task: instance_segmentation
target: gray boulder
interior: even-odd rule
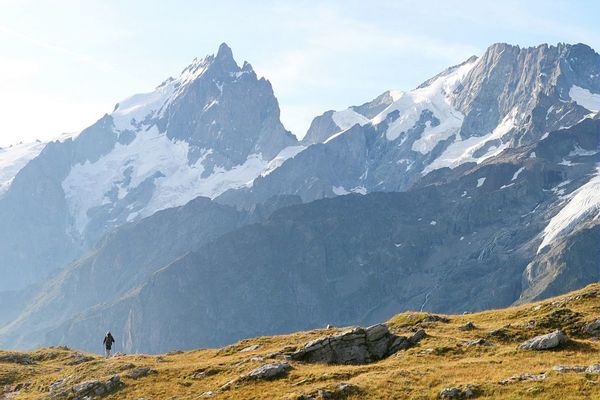
[[[74,355],[72,361],[68,362],[67,364],[71,366],[73,366],[88,362],[94,360],[94,357],[84,355],[79,353]]]
[[[459,327],[458,329],[462,331],[468,331],[473,330],[476,328],[473,322],[469,322],[465,324],[460,326]]]
[[[134,369],[126,374],[125,373],[125,377],[132,379],[136,379],[144,377],[149,375],[150,374],[155,373],[157,372],[149,367],[141,367],[139,368]]]
[[[285,376],[290,369],[292,369],[291,365],[286,362],[277,362],[263,365],[253,370],[247,374],[242,376],[240,380],[269,380],[279,378]]]
[[[519,346],[520,349],[529,350],[543,350],[552,349],[560,346],[568,342],[569,338],[560,330],[558,330],[548,334],[535,337],[526,341]]]
[[[558,373],[567,373],[572,372],[579,373],[587,371],[585,366],[570,366],[558,365],[554,367],[553,366],[553,370]]]
[[[544,380],[548,377],[546,373],[538,374],[523,373],[523,374],[516,375],[509,378],[503,380],[499,382],[502,386],[503,385],[524,381],[539,381]]]
[[[118,375],[115,375],[105,381],[97,380],[96,379],[83,382],[74,386],[67,390],[57,393],[51,394],[50,399],[63,399],[68,398],[72,400],[80,400],[91,399],[108,395],[115,392],[125,386]]]
[[[598,319],[594,321],[585,325],[583,329],[586,334],[593,336],[600,336],[600,319]]]
[[[476,397],[479,391],[476,387],[470,385],[465,387],[453,387],[445,388],[440,392],[439,397],[442,399],[467,399]]]
[[[0,363],[11,363],[23,365],[31,365],[35,364],[35,361],[29,356],[25,354],[19,353],[10,353],[6,354],[0,355]]]
[[[595,365],[590,365],[590,366],[586,368],[585,372],[587,373],[591,373],[600,374],[600,364],[593,364]]]
[[[364,364],[380,360],[389,356],[400,350],[406,349],[418,343],[425,335],[425,331],[421,329],[410,337],[393,335],[385,324],[378,324],[367,328],[357,327],[335,335],[327,336],[311,341],[291,355],[292,360],[317,363],[340,364]]]

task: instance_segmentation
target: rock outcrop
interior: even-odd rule
[[[509,378],[503,380],[499,382],[499,384],[503,385],[524,381],[539,381],[544,380],[548,377],[546,373],[536,374],[524,373],[522,374],[516,375]]]
[[[157,372],[149,367],[141,367],[139,368],[134,369],[126,374],[125,373],[125,377],[132,379],[138,379]]]
[[[357,327],[339,334],[323,337],[307,343],[304,347],[298,350],[291,355],[292,360],[316,363],[339,364],[364,364],[380,360],[416,344],[425,336],[425,330],[419,330],[410,337],[402,336],[397,336],[391,333],[386,325],[378,324],[367,328]]]
[[[349,397],[358,395],[361,391],[359,387],[355,385],[347,383],[340,383],[333,388],[319,389],[315,391],[308,394],[302,394],[297,397],[296,400],[341,400],[345,399]]]
[[[29,356],[25,354],[19,353],[8,353],[10,354],[1,355],[0,358],[0,362],[5,363],[13,363],[23,365],[31,365],[35,364],[35,360],[34,360]]]
[[[598,319],[585,325],[583,329],[584,333],[585,333],[591,336],[600,336],[600,319]]]
[[[545,335],[537,336],[533,338],[526,341],[519,346],[520,349],[529,350],[546,350],[556,348],[566,343],[570,340],[560,329],[551,333]]]
[[[52,393],[49,398],[53,400],[65,399],[74,400],[88,400],[104,396],[116,392],[125,386],[118,375],[116,375],[104,381],[94,379],[77,384],[70,388],[64,391]]]
[[[451,387],[445,388],[440,392],[439,397],[442,399],[468,399],[476,397],[480,391],[476,386],[469,385],[465,387]]]
[[[247,374],[241,376],[240,380],[267,380],[279,378],[285,376],[289,370],[293,369],[290,364],[286,362],[277,362],[263,365],[253,370]]]

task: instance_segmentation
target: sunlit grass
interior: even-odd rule
[[[465,315],[447,315],[448,322],[428,322],[428,314],[407,312],[393,317],[387,324],[398,334],[407,334],[418,326],[424,327],[428,336],[415,347],[373,364],[355,366],[333,365],[315,365],[292,362],[294,368],[285,378],[264,382],[243,382],[215,395],[216,399],[294,399],[303,393],[311,393],[346,381],[358,386],[362,392],[353,398],[392,399],[433,399],[445,387],[471,384],[480,387],[482,399],[600,399],[599,375],[580,373],[559,374],[551,370],[556,365],[588,365],[600,362],[600,342],[580,335],[582,324],[600,317],[600,285],[596,284],[574,293],[537,303],[510,308]],[[194,351],[160,356],[144,355],[128,355],[107,360],[97,357],[92,361],[76,366],[69,366],[75,350],[44,349],[28,354],[38,361],[33,365],[20,365],[12,363],[0,363],[0,388],[24,384],[28,385],[14,398],[21,399],[42,399],[48,396],[48,387],[58,379],[68,377],[65,388],[89,379],[105,379],[118,373],[126,384],[124,388],[106,399],[198,399],[203,392],[216,391],[226,383],[269,361],[268,355],[289,346],[300,346],[312,339],[337,332],[342,329],[326,329],[289,335],[249,339],[223,349]],[[551,331],[562,327],[574,339],[573,343],[560,350],[536,352],[518,350],[517,346],[523,339]],[[498,381],[518,374],[548,372],[547,380],[535,382],[528,381],[502,385]],[[129,365],[152,367],[157,373],[135,380],[123,376]],[[494,345],[466,347],[467,340],[485,337]],[[488,337],[489,331],[504,328],[506,338]],[[457,328],[471,320],[477,329],[463,332]],[[261,345],[257,350],[248,352],[238,351],[254,344]],[[198,380],[194,375],[207,370],[211,371]]]

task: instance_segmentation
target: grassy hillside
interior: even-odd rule
[[[249,339],[225,348],[172,353],[158,356],[144,355],[123,355],[106,360],[98,356],[81,353],[64,348],[48,348],[29,353],[0,352],[0,399],[76,398],[75,393],[65,391],[82,382],[96,379],[103,382],[118,374],[122,382],[113,388],[114,392],[93,397],[111,399],[277,399],[326,398],[371,399],[438,399],[443,388],[472,385],[477,399],[600,399],[600,374],[581,372],[562,373],[552,370],[556,365],[587,366],[600,363],[600,341],[585,333],[585,325],[600,318],[600,284],[595,284],[577,292],[540,302],[511,308],[464,315],[433,316],[429,314],[409,312],[397,315],[386,323],[397,335],[408,335],[419,327],[424,328],[428,336],[417,345],[381,361],[366,365],[322,365],[289,361],[293,368],[282,378],[266,381],[235,381],[242,375],[268,362],[283,361],[271,353],[283,353],[321,336],[339,333],[342,329],[325,329],[280,336]],[[573,341],[557,349],[536,352],[517,349],[520,343],[534,336],[551,332],[561,328]],[[530,380],[501,384],[500,381],[523,373],[536,374],[546,373],[545,379],[536,381]],[[482,338],[487,341],[483,344],[468,345],[469,341]],[[458,329],[471,321],[476,327],[471,330]],[[352,384],[349,390],[336,389],[340,383]],[[226,389],[219,389],[232,380]],[[132,372],[143,376],[131,377]]]

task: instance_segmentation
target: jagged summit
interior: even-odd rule
[[[30,229],[38,233],[39,255],[32,251],[24,258],[16,243],[19,239],[13,234],[0,244],[6,267],[1,287],[17,287],[37,280],[56,265],[46,252],[70,256],[68,251],[57,251],[63,247],[84,248],[110,229],[150,215],[159,210],[184,204],[198,196],[214,197],[226,190],[252,184],[253,180],[299,151],[300,147],[279,154],[286,148],[297,145],[297,139],[281,124],[279,106],[269,82],[258,78],[249,63],[238,66],[229,47],[223,43],[216,54],[196,59],[177,77],[167,79],[152,91],[133,95],[117,103],[114,110],[70,140],[49,146],[13,179],[13,173],[1,178],[5,201],[1,208],[23,210],[3,215],[0,208],[0,220],[6,228],[15,231]],[[30,216],[46,212],[39,220],[43,226],[51,226],[52,233],[32,227],[39,222]],[[26,193],[39,193],[40,199],[28,203],[18,200],[19,196],[31,196]],[[44,194],[34,187],[42,181],[52,194]],[[52,212],[41,211],[36,204],[46,204]],[[44,243],[50,246],[44,251]]]

